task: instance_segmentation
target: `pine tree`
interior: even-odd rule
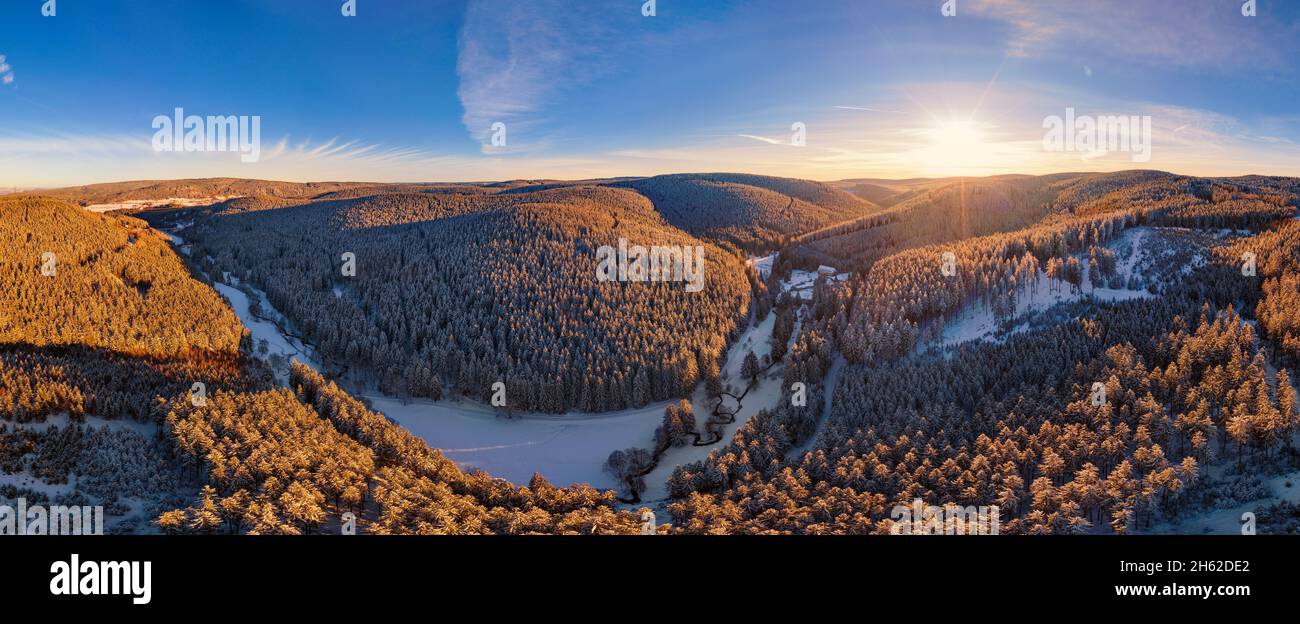
[[[741,373],[743,377],[749,378],[751,384],[757,382],[757,376],[762,372],[754,352],[752,350],[747,352],[742,364]]]

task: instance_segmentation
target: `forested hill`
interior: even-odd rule
[[[331,199],[348,199],[398,193],[508,196],[579,187],[605,186],[631,189],[647,197],[670,224],[692,234],[753,251],[773,250],[787,238],[880,211],[880,206],[830,184],[799,179],[732,173],[662,175],[649,178],[616,178],[585,180],[518,180],[484,183],[400,183],[314,182],[303,183],[225,178],[174,180],[147,180],[98,184],[42,191],[46,195],[86,205],[148,200],[225,200],[231,198],[250,198],[266,206]]]
[[[633,189],[648,197],[670,223],[694,234],[726,241],[748,250],[757,251],[777,246],[789,237],[876,212],[880,209],[872,203],[824,183],[795,179],[743,174],[718,173],[714,174],[676,174],[619,182],[614,185]]]
[[[62,201],[38,196],[0,198],[0,269],[0,342],[35,346],[74,345],[156,356],[173,356],[194,350],[233,352],[238,348],[242,329],[238,321],[213,290],[191,279],[165,238],[141,220],[131,217],[98,215]]]
[[[192,276],[163,236],[135,217],[97,214],[49,197],[11,196],[0,202],[0,386],[0,500],[26,499],[31,504],[103,505],[109,532],[298,534],[337,530],[342,513],[356,513],[360,533],[632,533],[640,530],[637,517],[616,510],[614,496],[588,487],[556,488],[538,476],[524,489],[483,474],[462,472],[455,463],[304,366],[293,367],[292,389],[273,386],[266,366],[250,356],[239,319],[211,287]]]
[[[877,261],[903,249],[1017,230],[1047,221],[1118,211],[1140,203],[1181,205],[1231,196],[1258,198],[1274,202],[1281,201],[1279,192],[1263,190],[1264,196],[1250,191],[1262,183],[1267,190],[1269,178],[1199,178],[1149,170],[1137,170],[1108,173],[1065,173],[1040,176],[1008,175],[990,177],[900,181],[845,181],[836,185],[863,190],[869,194],[885,196],[880,200],[890,205],[887,209],[850,221],[841,222],[797,236],[785,255],[794,264],[807,267],[824,264],[864,271]]]
[[[643,196],[626,189],[597,186],[574,186],[522,193],[399,192],[297,203],[245,199],[230,201],[186,231],[208,275],[225,272],[265,290],[272,305],[288,316],[323,355],[351,370],[369,372],[384,391],[433,398],[457,394],[487,401],[496,382],[505,383],[510,408],[550,412],[612,410],[685,395],[699,381],[717,374],[717,357],[748,318],[752,283],[739,256],[672,227]],[[692,292],[685,281],[599,282],[597,252],[601,246],[617,247],[621,238],[629,245],[672,246],[703,250],[702,290]],[[355,274],[344,272],[344,254],[354,254]]]
[[[199,179],[164,180],[144,180],[96,184],[41,191],[41,195],[62,199],[83,205],[120,203],[135,200],[200,199],[223,197],[264,196],[291,198],[311,198],[324,194],[351,188],[380,186],[370,183],[322,182],[299,183],[233,178],[205,178]]]

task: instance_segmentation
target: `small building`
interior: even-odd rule
[[[835,276],[837,274],[837,270],[833,267],[825,265],[820,265],[817,270],[817,274],[820,276],[831,277]]]

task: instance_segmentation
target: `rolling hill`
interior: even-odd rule
[[[278,205],[236,200],[213,211],[186,232],[209,275],[227,273],[265,290],[271,304],[284,313],[324,355],[359,372],[366,370],[383,389],[419,396],[465,395],[486,401],[495,382],[506,384],[510,409],[556,412],[616,409],[677,396],[713,371],[727,340],[746,318],[751,288],[739,257],[671,226],[643,196],[627,189],[592,186],[573,186],[523,193],[397,192]],[[704,255],[702,291],[692,293],[682,282],[611,282],[597,280],[597,250],[603,246],[617,247],[622,239],[630,245],[700,248]],[[356,275],[342,274],[344,253],[355,254]]]

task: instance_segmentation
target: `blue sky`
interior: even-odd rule
[[[42,17],[43,0],[0,0],[0,186],[54,186],[128,179],[227,176],[301,180],[428,181],[595,177],[693,171],[738,171],[828,179],[1154,168],[1200,175],[1300,174],[1300,2],[1257,0],[1255,17],[1242,16],[1242,0],[956,1],[956,16],[941,15],[944,0],[656,1],[654,17],[642,16],[643,0],[356,0],[357,16],[341,16],[342,0],[266,0],[176,1],[56,0],[56,16]],[[178,107],[193,115],[260,115],[261,158],[246,164],[235,153],[155,152],[151,120]],[[1043,120],[1070,108],[1082,115],[1151,116],[1151,160],[1135,163],[1130,153],[1087,154],[1044,151]],[[489,146],[492,122],[508,128],[505,147]],[[806,127],[806,145],[792,145],[795,122]]]

